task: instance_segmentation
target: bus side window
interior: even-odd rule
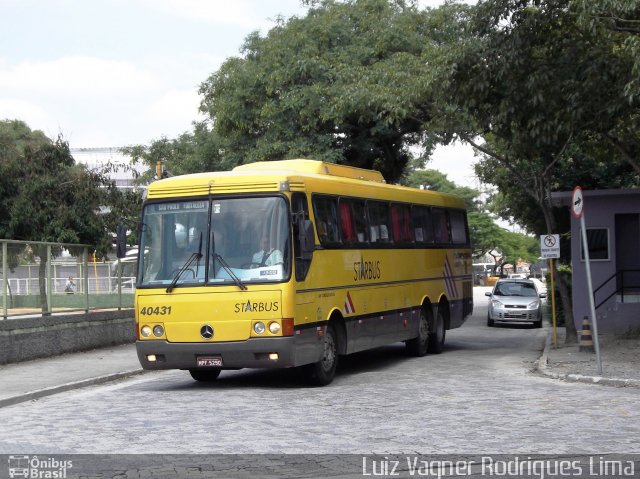
[[[363,201],[350,198],[340,198],[339,207],[340,205],[340,220],[342,239],[343,243],[347,244],[364,243],[368,240],[367,230],[365,205]]]
[[[411,209],[411,215],[415,239],[417,243],[426,244],[433,244],[433,226],[430,211],[428,207],[418,206],[413,206]]]
[[[344,243],[352,244],[355,240],[355,229],[353,223],[350,203],[348,201],[341,199],[339,204],[340,214],[340,222],[342,239]]]
[[[391,219],[393,230],[393,238],[394,242],[402,244],[407,244],[412,242],[411,231],[411,222],[410,209],[408,205],[393,204],[391,207]]]
[[[466,227],[465,215],[464,211],[458,210],[449,210],[449,216],[451,227],[451,235],[453,244],[465,245],[468,244],[467,225]]]
[[[358,244],[359,243],[364,243],[368,241],[367,229],[366,216],[366,211],[364,202],[359,200],[352,200],[351,203],[356,234]]]
[[[321,243],[324,246],[329,245],[335,245],[340,243],[338,220],[337,200],[334,198],[318,196],[314,196],[312,201],[316,223],[317,233]]]
[[[305,280],[311,264],[312,259],[304,259],[300,250],[301,247],[300,242],[297,238],[294,242],[294,252],[295,274],[296,281],[301,281]],[[302,214],[305,220],[309,220],[309,210],[306,194],[297,192],[292,194],[291,207],[292,212],[295,216]],[[298,225],[294,223],[294,231],[295,235],[301,234],[298,230]]]
[[[436,243],[441,244],[450,244],[450,239],[449,228],[447,211],[443,209],[439,208],[432,208],[432,215],[434,231],[434,238]]]
[[[389,235],[390,227],[389,205],[387,203],[372,201],[367,203],[367,209],[370,223],[371,241],[372,243],[377,242],[390,242],[394,239]]]

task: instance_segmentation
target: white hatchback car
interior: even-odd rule
[[[497,281],[492,291],[484,294],[490,298],[488,312],[487,325],[490,327],[494,326],[495,322],[532,323],[534,327],[542,327],[542,306],[541,299],[546,297],[546,293],[539,293],[535,285],[531,280],[525,279],[512,279],[501,279]]]

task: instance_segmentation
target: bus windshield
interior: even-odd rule
[[[170,290],[178,286],[223,285],[235,284],[244,289],[244,283],[285,281],[289,278],[291,254],[287,203],[284,198],[279,196],[264,197],[218,198],[200,201],[170,201],[149,203],[144,207],[140,240],[141,250],[145,252],[140,261],[138,277],[138,287],[166,287]]]

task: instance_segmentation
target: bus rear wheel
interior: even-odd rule
[[[323,339],[323,351],[322,358],[317,362],[306,366],[306,371],[311,384],[319,386],[323,386],[331,383],[335,375],[338,361],[337,342],[336,334],[333,326],[330,323],[326,328]]]
[[[420,312],[419,326],[418,331],[418,336],[405,342],[407,351],[411,356],[421,357],[426,355],[428,350],[429,332],[429,317],[423,308]]]
[[[432,331],[430,332],[428,340],[428,352],[432,354],[439,354],[443,351],[444,347],[445,340],[446,334],[444,314],[439,306],[434,326]]]
[[[221,369],[217,368],[218,369],[190,369],[189,372],[193,379],[200,382],[212,382],[216,380],[220,374]]]

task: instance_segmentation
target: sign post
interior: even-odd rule
[[[571,210],[574,217],[580,220],[582,243],[583,248],[587,282],[593,334],[593,338],[596,355],[597,368],[598,374],[602,374],[602,367],[600,355],[597,322],[595,311],[591,273],[590,266],[590,260],[584,214],[584,200],[582,190],[580,186],[576,186],[573,191],[571,202]]]
[[[550,234],[546,235],[540,235],[541,247],[541,258],[545,259],[549,259],[549,266],[551,285],[552,322],[553,326],[553,340],[554,348],[557,349],[557,323],[556,318],[555,297],[554,274],[554,258],[559,258],[560,254],[559,235],[555,234]]]

